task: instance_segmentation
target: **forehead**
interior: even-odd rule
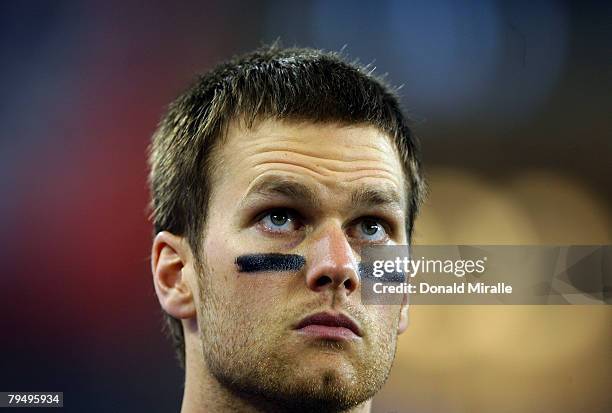
[[[218,178],[225,186],[230,185],[236,190],[248,188],[261,179],[271,175],[295,179],[341,195],[343,190],[362,185],[380,185],[397,191],[404,202],[406,198],[404,174],[397,150],[390,137],[375,127],[368,125],[358,125],[320,124],[305,122],[294,122],[271,120],[266,120],[249,129],[240,127],[237,122],[230,125],[223,144],[218,152],[219,170],[221,174]]]

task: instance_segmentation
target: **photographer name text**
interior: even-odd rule
[[[402,283],[393,285],[393,284],[379,282],[372,285],[373,292],[377,294],[469,294],[512,294],[512,286],[508,284],[501,282],[492,285],[488,285],[483,282],[457,282],[447,285],[434,285],[429,283],[423,282],[416,284]]]

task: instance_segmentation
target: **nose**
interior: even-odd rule
[[[360,282],[358,271],[358,265],[353,251],[341,227],[336,224],[330,224],[320,230],[313,242],[307,262],[309,263],[306,276],[306,283],[308,288],[313,291],[318,292],[329,290],[339,290],[348,296],[359,288]]]

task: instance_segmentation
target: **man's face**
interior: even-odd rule
[[[198,323],[207,367],[218,380],[237,391],[261,395],[290,404],[294,400],[320,406],[351,407],[371,398],[382,386],[392,365],[400,320],[400,306],[368,306],[361,304],[358,268],[360,248],[373,244],[406,244],[406,202],[405,183],[397,151],[389,138],[377,129],[367,126],[342,127],[328,124],[290,123],[269,120],[249,131],[232,126],[213,163],[217,161],[202,248],[202,268],[198,283]],[[236,256],[262,253],[296,254],[305,257],[305,265],[298,271],[244,273],[237,268]],[[318,326],[316,320],[304,329],[301,323],[306,317],[317,314],[332,317],[346,316],[356,324],[357,329]]]

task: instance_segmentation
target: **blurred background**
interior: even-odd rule
[[[161,316],[151,283],[148,258],[151,236],[147,215],[145,152],[148,140],[166,105],[199,73],[225,58],[280,38],[284,44],[342,50],[352,59],[371,64],[397,86],[421,142],[431,193],[416,227],[417,244],[610,244],[612,223],[611,123],[612,61],[612,9],[609,2],[503,1],[270,1],[247,2],[227,1],[138,2],[4,1],[0,3],[1,102],[0,109],[0,391],[64,391],[65,410],[95,412],[178,412],[184,377],[160,331]],[[409,331],[401,337],[395,365],[388,384],[375,400],[375,412],[612,412],[612,312],[609,305],[591,306],[413,306]]]

